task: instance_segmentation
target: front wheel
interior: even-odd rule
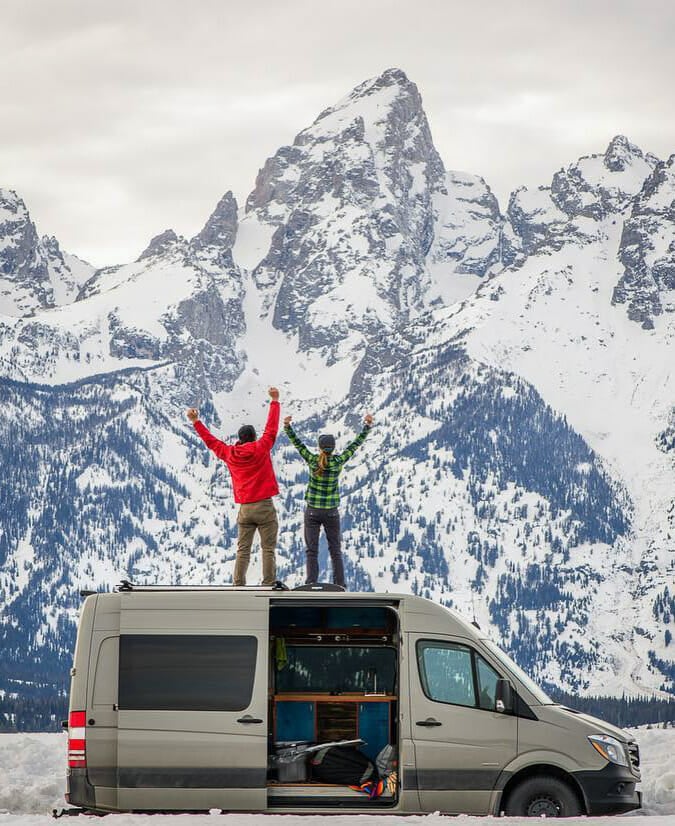
[[[510,794],[505,809],[505,814],[509,816],[532,817],[573,817],[583,814],[582,808],[574,791],[568,784],[558,778],[547,776],[541,776],[528,779],[519,784]]]

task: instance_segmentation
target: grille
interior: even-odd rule
[[[628,742],[627,746],[631,767],[633,772],[638,775],[640,774],[640,759],[639,748],[636,742]]]

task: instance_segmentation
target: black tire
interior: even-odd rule
[[[530,817],[571,817],[583,815],[583,811],[577,796],[572,788],[565,782],[555,777],[543,775],[529,778],[517,785],[510,793],[505,807],[505,814],[509,816]]]

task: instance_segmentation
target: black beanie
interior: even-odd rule
[[[252,442],[256,441],[257,437],[255,429],[252,425],[244,425],[239,429],[238,434],[238,439],[240,443],[245,443]]]
[[[326,452],[332,452],[335,448],[335,437],[331,434],[324,434],[319,437],[318,443],[320,449]]]

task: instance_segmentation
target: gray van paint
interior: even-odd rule
[[[270,604],[387,604],[398,610],[401,635],[398,735],[400,784],[398,802],[387,810],[402,813],[437,811],[481,814],[498,813],[503,803],[502,792],[523,773],[547,766],[567,775],[591,810],[606,804],[618,811],[636,807],[634,794],[622,800],[594,801],[585,786],[602,789],[616,774],[586,740],[589,734],[606,733],[627,744],[629,734],[591,717],[575,714],[555,705],[541,705],[523,682],[485,646],[483,634],[453,611],[412,595],[296,592],[280,592],[264,589],[189,589],[153,589],[88,596],[82,607],[71,684],[70,709],[87,711],[87,769],[70,772],[70,803],[104,811],[135,810],[187,810],[216,808],[269,811],[266,781],[268,716],[268,645]],[[255,685],[249,708],[241,712],[122,711],[117,708],[117,659],[120,634],[248,634],[258,638]],[[510,679],[519,696],[532,709],[535,719],[436,702],[423,695],[414,647],[421,638],[460,642],[476,650],[501,676]],[[348,811],[373,812],[373,804],[365,800]],[[274,812],[307,811],[307,806],[293,806],[291,801]],[[639,782],[639,771],[622,771],[622,780]],[[263,722],[246,726],[237,721],[247,714]],[[316,804],[320,812],[341,812],[343,807]],[[417,725],[431,717],[441,724],[431,727]]]

